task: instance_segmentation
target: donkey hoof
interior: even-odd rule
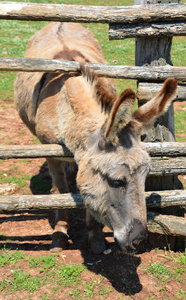
[[[68,242],[68,235],[62,232],[54,232],[52,235],[52,242],[50,247],[50,251],[53,252],[59,252],[67,248]]]

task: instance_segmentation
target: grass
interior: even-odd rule
[[[185,142],[185,136],[186,120],[186,111],[182,110],[174,110],[175,122],[176,141],[181,142]]]
[[[166,288],[167,285],[172,281],[183,284],[185,283],[186,265],[186,249],[185,252],[181,253],[177,256],[171,251],[169,251],[169,254],[163,255],[161,256],[166,259],[166,260],[155,262],[156,263],[153,262],[149,264],[146,269],[146,273],[158,279],[160,286],[160,291],[164,292]],[[184,291],[183,289],[179,289],[176,293],[176,297],[173,299],[185,299],[186,295],[186,290]],[[172,261],[171,267],[167,261]]]
[[[86,267],[81,264],[65,264],[59,261],[59,255],[50,254],[48,255],[40,255],[36,257],[25,256],[21,251],[12,252],[8,250],[4,249],[0,251],[0,261],[1,273],[3,273],[3,268],[8,266],[11,270],[11,274],[3,274],[3,278],[0,282],[0,291],[2,296],[4,292],[9,296],[18,291],[24,291],[34,293],[44,286],[50,286],[53,296],[60,291],[58,290],[67,288],[68,295],[75,299],[77,298],[80,293],[84,295],[82,299],[88,299],[95,293],[96,287],[100,286],[102,279],[101,275],[98,280],[94,280],[87,282],[82,279],[82,273],[87,271]],[[100,295],[106,295],[111,291],[103,286],[100,290]],[[43,293],[43,299],[47,299],[45,293]],[[32,275],[34,270],[36,275]]]
[[[4,176],[6,175],[2,173],[1,175],[0,173],[0,180],[1,184],[6,184],[15,183],[18,187],[22,187],[22,188],[26,186],[28,182],[31,178],[31,175],[25,175],[25,176],[23,175],[18,177],[17,175]]]
[[[66,264],[65,259],[59,254],[38,255],[33,257],[20,251],[12,251],[5,249],[0,250],[0,266],[1,270],[0,289],[1,296],[8,295],[8,296],[12,295],[16,296],[19,291],[25,291],[25,300],[28,294],[30,299],[40,291],[41,299],[51,299],[58,298],[61,292],[68,298],[83,300],[92,299],[107,299],[114,290],[112,286],[107,286],[103,283],[103,279],[102,275],[86,280],[88,271],[85,265],[81,264]],[[173,252],[170,251],[165,254],[160,256],[158,262],[152,262],[147,265],[143,266],[144,271],[150,276],[156,278],[156,283],[159,287],[159,292],[163,299],[169,299],[163,295],[170,282],[177,283],[178,289],[175,290],[174,299],[185,299],[186,293],[184,290],[184,283],[186,271],[186,252],[175,255]],[[156,299],[156,296],[146,298],[150,300]],[[129,299],[127,298],[119,297],[116,299]],[[43,292],[47,289],[47,293]]]
[[[9,265],[11,266],[17,262],[23,259],[25,259],[25,254],[20,251],[12,252],[8,250],[0,250],[0,267],[1,267],[8,264]]]

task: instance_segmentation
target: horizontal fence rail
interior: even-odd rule
[[[156,233],[160,234],[167,235],[179,236],[185,238],[186,236],[186,218],[182,217],[178,217],[171,215],[167,215],[157,214],[153,212],[149,212],[147,215],[147,228],[149,232]]]
[[[154,80],[164,80],[170,77],[173,77],[178,80],[182,81],[186,81],[186,67],[174,67],[169,65],[163,66],[153,67],[125,66],[109,65],[88,63],[84,65],[91,67],[90,68],[99,76],[109,77],[113,78],[134,79],[143,81]],[[80,72],[80,62],[67,61],[52,59],[23,58],[0,58],[0,70],[5,71],[14,71],[37,72],[75,72]]]
[[[39,210],[47,211],[53,209],[67,208],[70,209],[81,208],[85,208],[84,205],[83,200],[80,194],[69,194],[47,195],[20,195],[0,196],[0,213],[7,213],[31,211],[35,211]],[[157,214],[153,212],[148,212],[147,216],[148,222],[147,227],[150,232],[153,232],[163,234],[186,237],[186,218],[180,217],[161,215]],[[178,190],[172,191],[154,192],[146,192],[145,195],[146,199],[147,207],[164,207],[182,205],[186,205],[186,191]]]
[[[156,5],[120,6],[90,6],[78,5],[50,4],[28,3],[4,2],[0,1],[0,19],[26,20],[35,21],[50,21],[73,22],[82,22],[105,23],[137,23],[141,22],[164,21],[176,21],[183,20],[186,16],[186,4],[166,4]]]
[[[79,194],[65,193],[67,194],[61,194],[39,195],[8,195],[0,196],[0,211],[1,213],[5,212],[37,210],[41,209],[42,210],[47,210],[63,208],[73,209],[78,208],[85,208],[82,196]],[[145,192],[146,203],[148,208],[160,207],[163,208],[173,206],[186,206],[186,190],[171,190],[169,191]]]
[[[121,23],[114,24],[110,24],[109,29],[109,39],[112,40],[119,40],[127,38],[143,37],[162,36],[160,37],[167,36],[185,36],[186,34],[186,23],[182,21],[178,22],[163,22],[149,23],[125,24]]]
[[[64,145],[52,144],[40,144],[36,145],[0,145],[0,159],[21,158],[32,158],[51,157],[55,157],[53,156],[60,157],[66,159],[73,159],[73,155]],[[180,157],[178,156],[186,157],[186,142],[166,142],[162,143],[141,143],[142,147],[148,152],[150,156],[155,157],[159,156],[160,157],[166,156],[167,157]]]
[[[153,83],[139,82],[138,85],[137,93],[138,103],[139,101],[142,105],[144,101],[145,102],[150,100],[156,96],[163,86],[163,84],[157,83]],[[186,101],[186,84],[178,84],[178,88],[176,97],[174,101],[183,102],[181,101]]]
[[[156,143],[155,147],[152,142],[147,144],[148,145],[142,143],[142,145],[147,151],[152,156],[161,156],[159,157],[153,157],[151,160],[151,170],[149,174],[154,176],[171,175],[182,175],[186,174],[186,143]],[[71,152],[64,146],[56,145],[31,145],[25,146],[17,145],[12,145],[8,146],[0,146],[0,159],[17,158],[28,158],[51,157],[55,156],[65,161],[73,161],[73,156]]]

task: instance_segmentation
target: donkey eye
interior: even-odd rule
[[[109,186],[112,186],[110,187],[115,188],[126,187],[126,179],[120,180],[115,180],[108,178],[107,179]]]

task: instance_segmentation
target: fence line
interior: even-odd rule
[[[54,4],[25,3],[8,2],[4,2],[0,1],[0,19],[26,20],[35,21],[49,21],[72,22],[115,23],[130,23],[147,22],[160,21],[164,22],[169,21],[178,21],[182,20],[186,18],[186,4],[172,4],[150,5],[141,5],[136,8],[136,6],[92,6],[76,5]]]
[[[178,80],[182,81],[186,81],[186,67],[175,67],[167,65],[168,66],[157,66],[151,67],[139,66],[127,66],[109,65],[99,64],[89,63],[91,64],[85,63],[99,76],[127,79],[135,79],[144,81],[151,80],[156,80],[161,81],[166,79],[169,77],[173,77]],[[67,61],[52,59],[25,58],[0,58],[0,70],[9,71],[15,71],[38,72],[80,72],[80,62]]]
[[[110,24],[109,27],[109,39],[112,40],[119,40],[127,38],[142,37],[168,36],[185,36],[186,34],[186,24],[182,21],[172,22],[168,21],[170,22],[159,22],[149,23],[143,24],[145,23],[129,24]]]
[[[83,200],[80,194],[74,194],[66,193],[68,194],[48,195],[20,195],[0,196],[0,213],[9,213],[20,212],[22,213],[27,211],[32,212],[41,211],[46,212],[52,209],[60,209],[61,207],[69,209],[80,209],[85,208]],[[161,215],[152,212],[148,212],[147,217],[148,220],[147,227],[150,232],[171,235],[177,235],[182,237],[186,237],[186,218],[180,217]],[[164,207],[186,205],[186,191],[178,190],[173,191],[151,192],[145,192],[147,207],[151,208],[154,207]]]
[[[62,207],[67,208],[73,209],[78,208],[85,208],[82,196],[79,194],[68,193],[64,194],[60,194],[38,195],[5,195],[0,197],[0,212],[25,211],[29,211],[42,209],[43,210],[58,209]],[[163,208],[173,206],[186,206],[186,190],[175,190],[173,191],[145,192],[146,203],[148,208]]]
[[[55,156],[67,159],[73,159],[73,155],[64,145],[52,144],[40,144],[36,145],[0,145],[0,159],[19,158],[32,158],[51,157]],[[142,143],[143,148],[148,152],[151,157],[180,157],[178,156],[186,157],[186,142],[166,142],[162,143],[158,142],[155,143],[151,142],[146,143]]]

